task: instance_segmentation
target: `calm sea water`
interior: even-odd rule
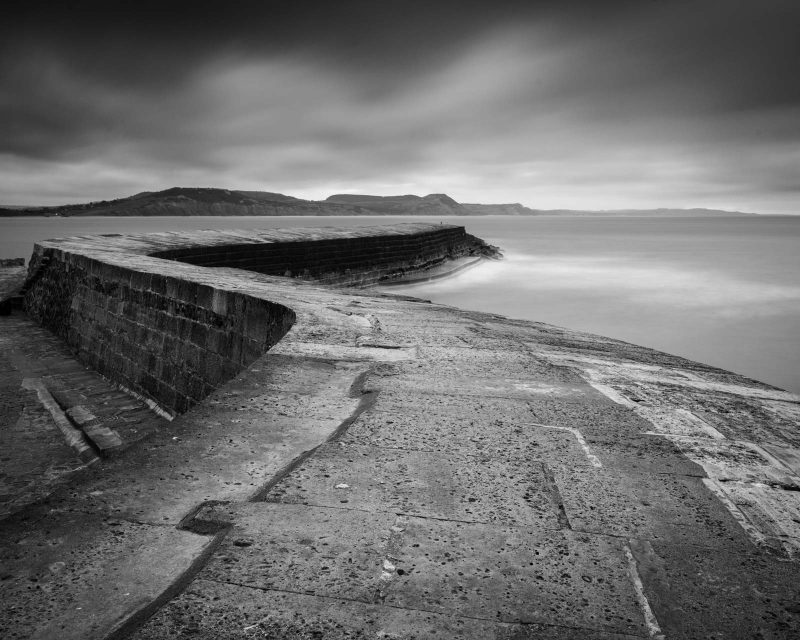
[[[712,364],[800,393],[800,217],[761,216],[744,218],[689,219],[673,218],[556,218],[478,217],[449,219],[504,250],[505,261],[483,265],[447,280],[391,290],[471,309],[489,311],[513,317],[541,321],[618,338]],[[135,232],[219,228],[270,228],[284,226],[366,225],[415,220],[422,218],[382,217],[344,218],[285,217],[281,218],[223,217],[161,218],[0,219],[0,257],[29,257],[34,240],[88,233]]]

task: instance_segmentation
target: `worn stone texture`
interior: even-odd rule
[[[63,411],[63,420],[69,420],[68,415],[72,407],[81,406],[85,415],[94,416],[90,424],[98,429],[112,430],[120,441],[115,450],[129,446],[166,424],[166,420],[152,412],[144,402],[121,391],[107,380],[75,360],[64,343],[56,337],[16,312],[8,317],[0,318],[0,517],[4,517],[42,499],[63,484],[72,482],[74,475],[85,470],[86,464],[66,442],[47,409],[30,387],[35,383],[48,390]]]
[[[0,316],[4,316],[10,314],[15,305],[15,298],[19,295],[26,277],[26,270],[24,264],[24,259],[0,259]]]
[[[300,275],[303,279],[342,285],[364,285],[437,267],[451,259],[491,251],[482,241],[466,234],[463,227],[419,223],[376,228],[275,230],[257,232],[205,231],[127,236],[112,234],[47,241],[35,245],[25,289],[26,312],[67,341],[85,363],[128,388],[151,399],[172,415],[182,413],[241,371],[279,341],[296,320],[293,310],[270,300],[260,289],[247,286],[241,278],[225,281],[215,276],[214,270],[192,266],[236,268],[278,276]]]
[[[797,396],[731,373],[611,339],[363,290],[338,289],[226,267],[206,269],[175,263],[174,270],[214,288],[258,297],[293,311],[297,320],[279,342],[185,413],[112,459],[102,460],[43,500],[0,522],[3,603],[0,636],[14,638],[316,638],[792,638],[800,636],[800,535],[797,522]],[[153,581],[141,580],[152,566]]]

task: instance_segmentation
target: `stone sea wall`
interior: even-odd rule
[[[294,320],[294,313],[285,307],[267,301],[160,273],[145,273],[74,254],[63,254],[52,258],[36,275],[24,301],[28,313],[67,341],[82,361],[107,377],[155,401],[170,413],[182,413],[259,357],[288,331]]]
[[[231,244],[214,247],[192,247],[173,249],[152,254],[157,257],[208,267],[232,267],[272,275],[309,278],[319,282],[351,286],[364,286],[427,269],[451,259],[479,252],[480,248],[473,236],[466,234],[463,227],[438,225],[429,230],[407,235],[382,235],[301,240],[271,244]]]
[[[185,411],[261,356],[292,328],[296,313],[287,307],[242,290],[236,279],[228,280],[203,267],[231,267],[280,276],[296,275],[328,283],[364,285],[436,266],[449,259],[487,252],[485,243],[465,233],[463,226],[413,224],[342,231],[334,229],[277,230],[257,233],[211,231],[133,236],[92,236],[49,241],[35,245],[25,289],[25,307],[29,315],[66,340],[83,362],[116,382],[152,400],[172,415]]]

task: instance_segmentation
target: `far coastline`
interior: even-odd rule
[[[760,215],[756,213],[703,208],[612,209],[583,210],[571,209],[533,209],[518,203],[484,204],[458,202],[446,194],[379,196],[356,194],[335,194],[321,201],[307,200],[272,192],[231,190],[218,188],[195,188],[176,187],[156,192],[143,192],[132,196],[106,201],[46,206],[0,205],[0,218],[27,217],[77,217],[100,216],[104,217],[141,216],[145,217],[168,216],[375,216],[387,215],[416,216],[559,216],[582,217],[738,217]]]

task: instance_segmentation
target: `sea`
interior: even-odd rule
[[[148,217],[0,218],[0,257],[29,257],[35,240],[85,234],[147,232],[217,228],[260,229],[297,226],[348,226],[386,224],[421,220],[458,224],[504,251],[504,260],[485,263],[450,278],[416,285],[390,287],[390,292],[412,295],[449,305],[564,326],[647,346],[736,372],[800,394],[800,216],[716,217],[712,218],[509,216],[437,218],[432,217],[372,216],[366,217]]]

